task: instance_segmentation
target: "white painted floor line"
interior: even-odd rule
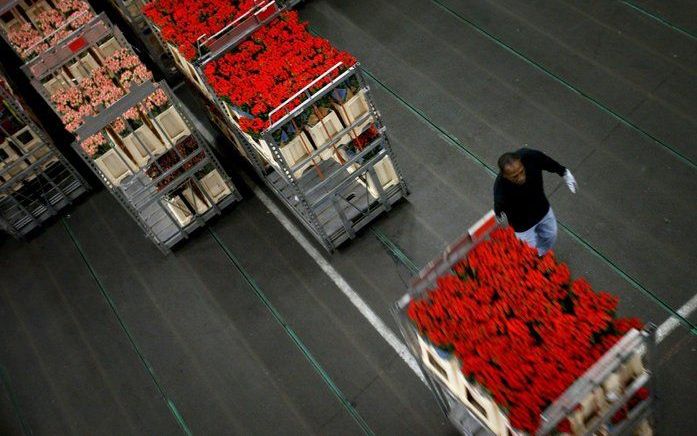
[[[667,337],[680,323],[677,317],[674,316],[669,318],[658,327],[656,333],[656,343],[659,343]],[[697,309],[697,294],[695,294],[688,302],[678,309],[677,313],[684,318],[686,318]]]
[[[264,192],[250,181],[244,180],[253,188],[253,192],[282,225],[305,250],[341,291],[383,338],[397,353],[422,381],[426,383],[422,373],[415,359],[410,353],[403,342],[399,340],[394,333],[347,282],[341,275],[322,255],[302,233]]]

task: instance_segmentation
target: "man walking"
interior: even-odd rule
[[[498,159],[499,172],[494,185],[494,208],[496,216],[500,218],[504,214],[518,237],[537,249],[540,257],[552,248],[556,240],[557,232],[557,224],[555,216],[544,191],[542,170],[558,174],[563,177],[572,194],[576,192],[577,184],[570,171],[551,158],[539,151],[526,148],[522,148],[514,152],[505,153]]]

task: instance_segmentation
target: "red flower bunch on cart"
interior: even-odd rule
[[[254,7],[258,0],[188,0],[184,2],[180,0],[155,0],[144,6],[143,13],[159,28],[164,39],[176,46],[182,55],[189,60],[195,59],[197,52],[196,48],[197,40],[204,35],[210,37],[231,23]]]
[[[584,279],[573,280],[567,265],[556,261],[552,252],[539,259],[536,250],[517,239],[510,228],[494,230],[489,239],[475,246],[463,261],[456,265],[453,272],[438,279],[436,288],[429,291],[426,297],[412,301],[408,308],[408,315],[424,335],[437,347],[453,351],[461,361],[463,374],[489,391],[496,403],[508,411],[511,424],[518,429],[532,433],[538,428],[541,412],[548,406],[630,329],[643,327],[638,319],[616,319],[615,314],[618,299],[605,292],[595,292]]]
[[[312,35],[306,30],[307,23],[300,22],[297,12],[285,12],[277,19],[256,31],[251,38],[217,60],[206,65],[205,74],[216,93],[252,116],[240,118],[241,129],[249,133],[257,133],[268,126],[270,112],[340,62],[343,66],[334,70],[312,86],[313,91],[327,84],[342,71],[355,64],[355,58],[349,54],[334,47],[326,40]],[[299,97],[284,106],[284,110],[274,114],[273,122],[298,105],[303,100]]]

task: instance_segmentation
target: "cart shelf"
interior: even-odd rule
[[[46,50],[33,56],[22,68],[42,97],[62,119],[68,130],[76,136],[73,147],[92,170],[156,245],[166,254],[176,244],[241,197],[179,100],[165,82],[154,83],[150,72],[141,62],[119,29],[103,14],[98,14]]]
[[[211,36],[203,36],[198,42],[194,56],[185,56],[172,41],[166,41],[178,68],[206,100],[210,116],[266,183],[311,233],[327,250],[332,251],[340,244],[355,237],[356,232],[379,214],[390,210],[394,203],[409,193],[391,147],[386,129],[358,64],[345,65],[339,61],[279,105],[268,112],[269,121],[260,132],[251,135],[242,125],[250,116],[244,108],[233,105],[227,97],[218,94],[205,71],[215,69],[219,61],[229,54],[234,54],[237,46],[254,32],[266,26],[273,26],[277,17],[298,2],[261,1],[231,24]]]

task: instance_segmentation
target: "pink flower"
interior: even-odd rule
[[[73,31],[83,26],[94,17],[89,5],[85,0],[59,0],[53,2],[57,9],[49,8],[36,17],[35,23],[27,21],[9,31],[8,38],[21,57],[26,60],[37,54],[42,52],[66,38]]]
[[[116,133],[121,134],[126,130],[126,124],[125,120],[121,117],[118,117],[114,122],[112,122],[111,126]]]
[[[48,45],[42,42],[41,34],[30,24],[24,23],[15,27],[10,31],[8,33],[8,38],[10,42],[17,50],[20,57],[27,59],[37,53],[39,53],[48,49]]]
[[[163,90],[159,89],[149,96],[148,96],[145,102],[145,112],[151,112],[156,108],[161,109],[169,105],[169,100],[167,96]]]
[[[98,150],[101,145],[105,145],[107,142],[102,133],[97,133],[97,134],[90,136],[80,143],[81,148],[87,153],[89,157],[94,157]]]
[[[142,64],[137,56],[127,49],[121,49],[105,61],[104,66],[96,68],[91,72],[91,76],[83,78],[78,84],[54,94],[51,98],[61,116],[64,123],[69,131],[73,132],[81,125],[85,116],[92,115],[113,104],[124,96],[133,83],[141,83],[152,78],[151,72]],[[154,101],[161,103],[167,99],[164,93],[159,94],[155,93]],[[137,119],[139,115],[133,115],[133,111],[137,111],[133,109],[128,113],[133,116],[127,119]],[[146,102],[146,106],[153,103]]]

